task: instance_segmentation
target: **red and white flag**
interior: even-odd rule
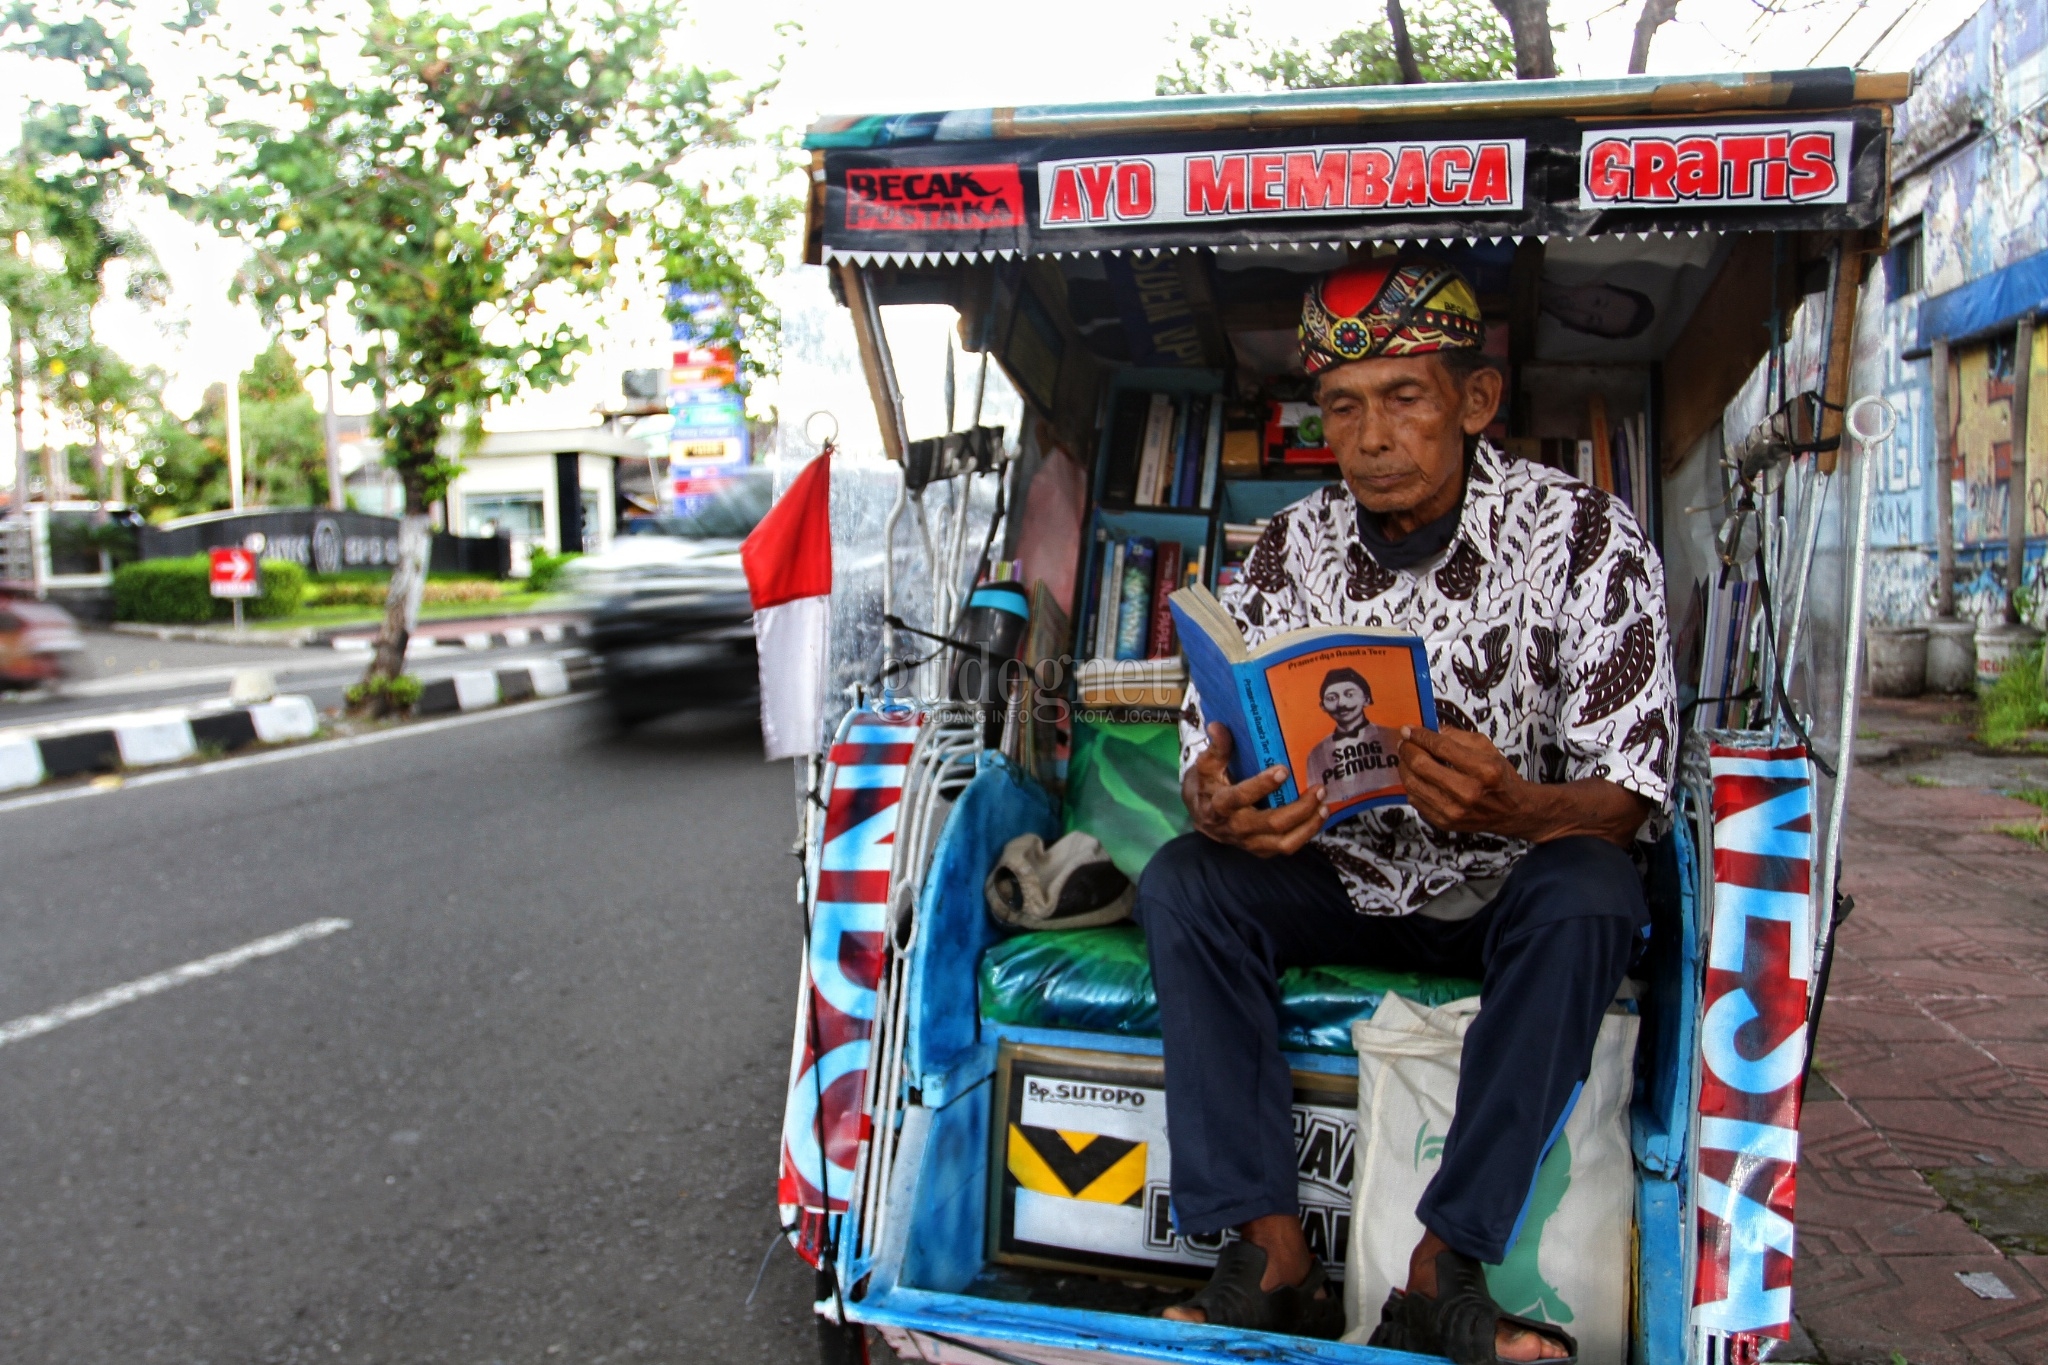
[[[829,507],[831,453],[829,449],[805,467],[740,548],[751,599],[761,687],[761,717],[766,753],[771,760],[819,753],[829,657],[832,558]]]

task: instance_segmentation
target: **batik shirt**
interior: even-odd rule
[[[1329,485],[1277,514],[1220,600],[1253,646],[1290,629],[1346,625],[1416,635],[1425,640],[1440,725],[1484,733],[1525,779],[1548,784],[1596,777],[1616,783],[1665,810],[1672,790],[1676,740],[1675,700],[1661,561],[1621,501],[1549,467],[1505,457],[1483,441],[1470,464],[1457,537],[1435,561],[1407,570],[1387,569],[1369,554],[1357,533],[1358,504],[1342,482]],[[1361,913],[1410,914],[1465,880],[1502,877],[1530,845],[1508,837],[1436,830],[1404,804],[1368,810],[1318,835],[1311,844],[1329,860]],[[1208,744],[1193,690],[1182,727],[1182,772]]]

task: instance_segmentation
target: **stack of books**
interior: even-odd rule
[[[1225,523],[1223,527],[1223,551],[1220,559],[1215,587],[1218,591],[1236,581],[1242,572],[1243,564],[1269,524],[1270,518],[1248,523]]]
[[[1177,656],[1143,661],[1123,661],[1100,659],[1083,661],[1077,668],[1077,689],[1081,703],[1088,707],[1135,706],[1178,709],[1183,704],[1187,686],[1187,672],[1184,660]]]
[[[1647,531],[1651,526],[1651,493],[1647,417],[1641,412],[1610,426],[1604,400],[1596,394],[1589,403],[1589,421],[1593,434],[1591,439],[1578,441],[1576,477],[1620,498],[1630,509],[1639,525]]]
[[[1205,394],[1175,395],[1125,391],[1118,395],[1113,409],[1101,501],[1111,507],[1148,507],[1206,510],[1214,504],[1221,452],[1223,407],[1220,397]]]
[[[1139,536],[1119,536],[1098,528],[1096,540],[1096,593],[1086,654],[1089,658],[1124,661],[1173,657],[1178,650],[1172,617],[1166,606],[1166,597],[1185,583],[1202,581],[1206,551],[1197,548],[1191,555],[1180,542]]]
[[[1757,594],[1753,582],[1730,576],[1732,580],[1715,588],[1708,617],[1698,696],[1715,700],[1700,709],[1702,723],[1713,728],[1740,727],[1747,723],[1748,703],[1727,700],[1746,690],[1756,677]]]

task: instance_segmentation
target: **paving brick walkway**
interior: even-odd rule
[[[1981,787],[1911,785],[1929,779],[1909,762],[1863,772],[1852,789],[1843,881],[1857,905],[1841,932],[1804,1120],[1795,1310],[1828,1365],[2048,1362],[2048,1253],[2048,1216],[2048,854],[1991,828],[1998,823],[2039,820],[2040,810]],[[1917,722],[1923,738],[1939,718],[1924,706],[1876,712],[1878,721]],[[2018,1210],[1986,1215],[1986,1202],[2014,1191]],[[1958,1275],[1977,1274],[1978,1287],[2000,1297],[1980,1297]]]

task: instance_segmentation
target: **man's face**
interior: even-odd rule
[[[1355,683],[1348,681],[1336,681],[1325,687],[1321,697],[1322,708],[1336,722],[1338,730],[1348,732],[1359,727],[1367,703],[1364,691]]]
[[[1359,361],[1332,368],[1318,377],[1316,397],[1323,413],[1326,440],[1352,493],[1368,510],[1381,514],[1406,512],[1424,505],[1458,477],[1462,467],[1465,436],[1480,433],[1495,415],[1501,392],[1501,377],[1496,370],[1480,369],[1461,381],[1435,354]]]

